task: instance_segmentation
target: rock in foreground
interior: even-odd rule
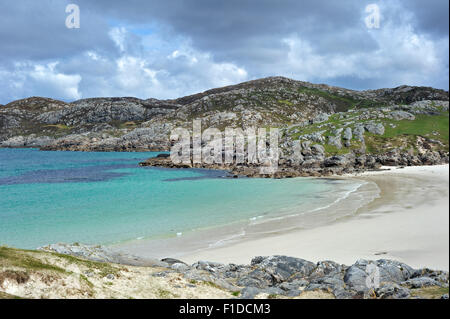
[[[349,267],[332,261],[323,261],[315,263],[298,258],[283,256],[255,257],[249,265],[223,264],[214,262],[202,261],[189,265],[177,259],[167,258],[162,261],[148,260],[120,253],[105,247],[97,246],[57,244],[48,246],[37,251],[29,251],[0,247],[0,296],[31,298],[234,298],[252,299],[257,298],[285,298],[304,299],[308,298],[369,299],[448,299],[449,272],[426,269],[415,269],[401,262],[381,259],[376,261],[359,260]]]

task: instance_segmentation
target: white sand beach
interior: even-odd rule
[[[376,183],[380,190],[380,196],[374,200],[360,208],[355,216],[310,229],[298,229],[256,238],[245,239],[219,247],[207,249],[188,255],[182,256],[183,261],[192,262],[203,260],[236,263],[249,263],[252,257],[262,255],[289,255],[313,261],[332,260],[346,264],[352,264],[358,259],[393,259],[402,261],[414,267],[427,267],[445,270],[449,270],[449,165],[429,166],[400,168],[388,167],[386,171],[368,172],[343,178],[358,179]]]

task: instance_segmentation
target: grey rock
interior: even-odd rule
[[[398,121],[403,120],[415,120],[415,116],[412,114],[408,112],[402,111],[392,111],[390,114],[390,115],[393,119]]]
[[[329,136],[328,139],[328,144],[334,146],[338,149],[341,149],[342,147],[341,136],[339,135],[337,136]]]
[[[327,276],[328,275],[341,273],[343,269],[341,265],[335,262],[331,261],[321,261],[317,263],[317,266],[311,275],[310,278],[321,277]]]
[[[175,263],[171,265],[170,268],[178,272],[184,272],[190,269],[191,268],[187,265],[183,263]]]
[[[261,289],[261,293],[264,293],[270,295],[285,295],[286,293],[285,291],[277,287],[268,287],[270,288],[266,288],[262,290]]]
[[[162,278],[166,277],[169,273],[172,273],[169,271],[164,271],[160,272],[154,273],[150,276],[154,277],[158,277]]]
[[[193,267],[197,269],[204,270],[212,272],[216,272],[218,269],[216,268],[222,268],[226,265],[219,263],[204,261],[200,261],[192,265]]]
[[[364,294],[359,294],[352,291],[342,289],[338,289],[334,291],[333,292],[333,293],[336,299],[354,299],[358,296],[360,296],[360,298],[364,298]]]
[[[350,163],[350,161],[348,157],[346,156],[331,156],[324,161],[324,166],[327,167],[345,167],[349,165]]]
[[[380,282],[391,282],[400,283],[410,278],[414,272],[413,268],[403,263],[395,261],[389,260],[381,259],[376,261],[376,265],[380,268]]]
[[[345,290],[346,286],[342,277],[335,274],[332,275],[323,277],[316,277],[315,279],[311,280],[310,284],[304,289],[307,291],[321,290],[323,291],[332,292],[334,295],[336,291],[341,291]]]
[[[315,144],[311,146],[311,151],[313,155],[322,155],[322,157],[325,153],[325,150],[323,146],[318,144]]]
[[[352,266],[346,270],[344,277],[344,281],[346,285],[347,285],[352,289],[358,291],[368,291],[369,287],[367,286],[366,281],[368,274],[363,270],[359,267],[354,265]]]
[[[274,282],[282,282],[287,280],[295,274],[306,277],[310,275],[315,268],[316,267],[314,263],[298,258],[289,257],[283,256],[273,256],[271,257],[258,257],[253,259],[251,263],[254,266],[268,274],[273,278]]]
[[[278,285],[279,288],[285,291],[299,290],[301,288],[306,287],[309,283],[307,280],[303,279],[296,280],[288,282],[284,282]]]
[[[387,284],[382,284],[380,288],[375,289],[375,293],[378,298],[383,299],[406,299],[410,297],[410,293],[409,289],[402,287],[397,284],[393,283],[385,283]]]
[[[321,123],[327,121],[328,121],[329,117],[329,115],[324,113],[321,113],[311,120],[311,123],[314,124]]]
[[[260,294],[261,292],[261,290],[257,288],[253,287],[247,287],[242,290],[240,295],[240,299],[254,299],[256,295]]]
[[[165,259],[161,259],[161,261],[168,264],[169,265],[178,264],[182,264],[187,265],[187,264],[180,260],[172,258],[163,258]]]
[[[353,134],[357,140],[364,143],[365,139],[364,138],[364,132],[365,130],[363,125],[356,125],[354,129],[353,130]]]
[[[384,126],[380,123],[375,123],[369,122],[364,125],[365,130],[369,132],[370,133],[378,135],[383,135],[385,131],[385,130]]]
[[[271,274],[268,273],[261,269],[255,269],[249,273],[239,278],[237,282],[235,283],[239,286],[246,287],[255,287],[263,289],[273,285],[274,283],[274,279]]]
[[[319,132],[314,132],[312,133],[299,136],[299,139],[302,140],[307,140],[312,141],[318,143],[322,143],[326,140],[325,139],[322,134],[326,131],[317,131]]]
[[[55,253],[70,255],[84,259],[99,262],[107,262],[127,265],[136,266],[147,266],[168,267],[168,264],[155,259],[143,258],[131,255],[125,253],[101,246],[78,244],[80,243],[69,244],[59,243],[37,248],[40,250],[50,252],[57,252]]]
[[[418,277],[420,278],[415,278],[407,280],[405,283],[412,288],[419,288],[435,286],[440,286],[441,284],[435,280],[431,278],[427,277]]]
[[[345,128],[345,129],[343,133],[343,136],[342,136],[344,140],[349,141],[351,140],[353,136],[352,133],[352,129],[349,127]]]

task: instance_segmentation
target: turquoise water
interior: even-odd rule
[[[268,218],[285,214],[310,212],[337,199],[329,194],[337,189],[336,181],[313,179],[232,179],[224,177],[224,172],[201,170],[181,170],[139,167],[137,163],[157,153],[120,153],[44,152],[33,149],[0,149],[0,244],[23,248],[33,248],[55,242],[79,242],[95,244],[112,244],[140,238],[163,238],[198,229],[224,225],[239,221],[246,221],[256,218]],[[338,185],[342,196],[352,188],[351,184]]]

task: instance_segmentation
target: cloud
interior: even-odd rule
[[[81,56],[77,56],[65,63],[60,65],[60,70],[65,73],[78,73],[83,76],[79,86],[84,97],[91,96],[134,96],[145,99],[150,97],[165,98],[173,98],[182,96],[188,92],[195,92],[208,89],[212,87],[227,85],[247,80],[247,71],[231,63],[215,62],[210,54],[200,52],[192,48],[188,41],[181,43],[174,48],[166,39],[153,37],[153,42],[157,42],[161,48],[156,51],[143,49],[145,39],[132,33],[126,28],[122,26],[113,28],[110,34],[122,54],[112,57],[89,51]],[[140,49],[127,49],[131,47]]]
[[[72,100],[81,98],[81,94],[79,90],[79,84],[81,80],[81,76],[77,74],[65,74],[57,71],[58,62],[49,63],[44,65],[27,62],[28,63],[15,63],[13,70],[0,69],[0,78],[8,79],[6,88],[3,97],[10,101],[16,99],[22,98],[22,97],[35,95],[36,92],[45,92],[44,96],[66,100]]]
[[[82,29],[68,29],[65,25],[65,20],[68,15],[65,11],[66,5],[73,1],[63,0],[54,1],[50,0],[20,0],[18,1],[3,1],[0,10],[0,38],[1,42],[0,59],[3,64],[9,61],[22,59],[31,60],[62,59],[88,50],[107,51],[114,49],[114,44],[108,36],[109,25],[105,19],[98,16],[102,13],[83,9],[82,16]]]
[[[405,17],[403,23],[395,24],[391,21],[385,20],[382,28],[366,33],[375,44],[374,49],[369,51],[343,53],[331,51],[327,52],[318,52],[310,42],[295,34],[284,39],[289,48],[288,59],[282,62],[278,67],[285,75],[294,74],[305,80],[314,81],[340,80],[335,82],[359,89],[367,88],[366,83],[370,82],[372,87],[392,87],[405,84],[412,85],[421,85],[426,84],[432,86],[448,87],[448,41],[444,39],[434,40],[427,34],[416,33],[411,23],[407,23],[410,18]],[[361,79],[361,85],[355,85],[354,81],[342,81],[346,79]]]
[[[43,1],[21,0],[3,4],[0,15],[0,78],[4,84],[0,89],[0,103],[31,95],[43,95],[67,100],[97,96],[136,96],[142,98],[174,98],[215,87],[271,75],[282,75],[301,80],[325,83],[357,89],[389,87],[405,84],[433,86],[448,89],[448,39],[448,2],[440,0],[343,0],[339,1],[317,0],[251,0],[241,1],[233,0],[157,1],[79,0]],[[65,6],[70,2],[78,3],[81,11],[81,29],[69,29],[65,27]],[[366,4],[377,3],[381,10],[381,29],[368,29],[364,22]]]

